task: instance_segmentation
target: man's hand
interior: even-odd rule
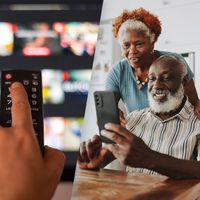
[[[86,142],[82,142],[80,145],[80,147],[78,159],[79,167],[83,169],[90,169],[99,168],[104,166],[107,164],[106,161],[107,157],[109,157],[110,152],[106,149],[102,147],[102,143],[99,136],[95,135],[92,139],[90,139]]]
[[[143,141],[143,140],[131,133],[124,127],[120,125],[109,123],[105,125],[106,130],[102,130],[101,133],[104,136],[110,139],[116,143],[114,144],[109,144],[105,145],[105,149],[106,148],[113,153],[113,154],[122,164],[127,165],[133,167],[142,167],[142,168],[146,167],[147,163],[150,158],[151,154],[151,150]]]
[[[44,157],[42,157],[32,124],[31,112],[26,91],[20,83],[13,83],[11,87],[12,109],[11,107],[12,121],[12,127],[8,128],[0,127],[0,199],[7,200],[50,200],[55,190],[60,178],[64,165],[64,154],[59,151],[49,147],[45,147]]]

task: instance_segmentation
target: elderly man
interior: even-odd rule
[[[86,142],[81,143],[79,159],[78,159],[80,168],[86,168],[90,169],[103,167],[115,159],[117,159],[122,163],[127,166],[127,171],[131,173],[139,172],[144,173],[159,173],[174,178],[200,178],[200,144],[198,140],[200,133],[200,122],[194,114],[193,107],[184,95],[184,86],[187,81],[185,65],[179,60],[172,56],[162,56],[155,61],[150,68],[149,73],[149,81],[148,85],[150,108],[132,112],[127,118],[128,123],[125,128],[119,125],[109,123],[105,125],[105,130],[102,131],[102,134],[116,143],[114,144],[107,144],[103,146],[98,136],[94,136],[93,138]]]

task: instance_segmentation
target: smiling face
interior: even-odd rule
[[[151,42],[149,37],[144,34],[144,33],[137,31],[128,29],[128,30],[125,31],[122,38],[122,45],[121,43],[122,49],[122,53],[127,59],[129,63],[132,67],[139,67],[145,64],[152,56],[152,52],[154,47],[154,43]]]
[[[181,103],[184,96],[184,91],[182,83],[182,73],[181,69],[180,64],[176,59],[169,58],[167,59],[162,59],[153,63],[149,70],[149,80],[148,87],[149,93],[150,107],[156,112],[168,112],[173,110],[177,108]]]

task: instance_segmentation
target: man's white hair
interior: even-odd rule
[[[149,28],[142,22],[134,19],[131,19],[127,20],[123,23],[122,24],[119,30],[118,35],[118,41],[120,45],[122,44],[123,40],[124,33],[128,30],[135,30],[141,32],[143,32],[146,36],[150,38],[151,43],[155,42],[155,34],[151,32]]]

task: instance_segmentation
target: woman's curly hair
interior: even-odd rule
[[[120,16],[116,17],[113,24],[113,28],[112,30],[115,38],[119,37],[118,36],[118,33],[120,28],[122,24],[123,23],[128,20],[131,19],[142,22],[149,28],[150,32],[154,33],[155,35],[155,40],[156,42],[161,32],[161,23],[157,16],[156,16],[152,14],[148,11],[142,8],[140,8],[132,11],[126,10],[124,10],[122,14]]]

